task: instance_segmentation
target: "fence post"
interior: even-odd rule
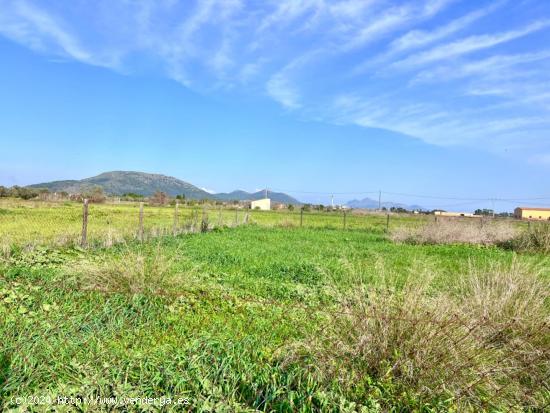
[[[82,228],[81,247],[85,248],[86,246],[87,248],[87,234],[88,214],[88,199],[84,199],[83,204],[83,215]]]
[[[390,215],[391,214],[387,213],[386,226],[386,233],[389,233],[389,227],[390,219]]]
[[[202,216],[201,221],[201,232],[207,232],[208,230],[208,217],[206,211],[206,206],[203,206]]]
[[[179,216],[178,212],[179,208],[179,203],[180,202],[176,201],[175,206],[174,217],[173,230],[173,234],[174,236],[177,235]]]
[[[239,225],[238,224],[238,209],[236,206],[235,211],[235,226]]]
[[[304,226],[303,225],[303,211],[304,213],[303,207],[300,211],[300,227]]]
[[[139,223],[138,236],[140,241],[143,241],[144,234],[143,223],[144,217],[143,202],[140,202],[139,213]]]
[[[346,222],[347,212],[344,208],[343,217],[343,227],[344,231],[346,228],[346,224],[347,224]]]

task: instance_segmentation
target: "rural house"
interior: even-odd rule
[[[271,208],[271,201],[269,198],[266,198],[257,200],[251,202],[251,209],[270,210]]]
[[[550,220],[550,208],[532,207],[519,207],[514,210],[514,217],[518,219],[546,220]]]
[[[476,215],[472,213],[462,212],[454,212],[440,211],[436,211],[435,210],[434,215],[448,217],[460,217],[477,218],[481,217],[480,215]]]

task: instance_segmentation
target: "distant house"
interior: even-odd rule
[[[550,220],[550,208],[534,207],[519,207],[514,210],[514,217],[518,219],[545,220]]]
[[[462,217],[477,218],[481,218],[481,215],[476,215],[472,213],[462,212],[454,212],[440,211],[436,211],[435,210],[434,215],[448,217]]]
[[[270,210],[271,208],[271,201],[269,198],[266,198],[257,200],[251,202],[251,209]]]

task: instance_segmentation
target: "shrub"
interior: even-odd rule
[[[101,203],[105,202],[106,198],[106,197],[103,190],[101,186],[96,186],[85,192],[80,196],[83,198],[87,199],[91,203]]]
[[[401,242],[425,244],[440,244],[463,243],[487,245],[493,245],[502,243],[511,240],[517,235],[518,231],[516,227],[511,223],[507,222],[485,222],[481,220],[472,221],[474,220],[467,221],[455,219],[441,219],[436,222],[430,222],[420,227],[399,227],[392,230],[390,237],[394,242]]]
[[[550,328],[550,313],[545,301],[549,286],[532,268],[521,266],[515,262],[509,266],[494,267],[485,272],[472,272],[454,287],[443,293],[435,294],[429,288],[431,276],[411,277],[399,291],[394,288],[373,289],[362,285],[341,298],[341,307],[328,317],[323,329],[316,337],[308,339],[289,349],[285,348],[285,364],[306,363],[309,369],[322,380],[338,383],[345,391],[356,391],[360,382],[366,391],[365,397],[381,388],[390,394],[389,405],[408,404],[411,398],[429,403],[446,400],[462,411],[520,408],[540,408],[550,401],[545,388],[550,370]]]
[[[169,199],[168,195],[166,193],[159,191],[158,191],[149,199],[149,203],[152,205],[165,205],[168,203]]]
[[[505,247],[522,252],[539,252],[547,254],[550,254],[550,224],[544,223],[536,223],[527,231],[523,232],[519,235],[511,240],[502,244]]]

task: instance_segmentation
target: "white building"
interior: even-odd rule
[[[269,198],[266,198],[257,200],[251,202],[251,209],[270,210],[271,208],[271,201]]]

